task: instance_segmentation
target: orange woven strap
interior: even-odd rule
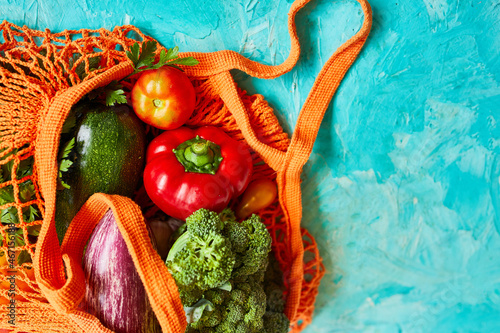
[[[304,251],[301,237],[300,226],[302,215],[300,176],[303,166],[308,160],[324,115],[335,92],[347,71],[357,57],[369,34],[372,21],[372,13],[369,3],[365,0],[357,0],[361,5],[365,18],[363,25],[358,33],[339,48],[329,59],[319,74],[307,99],[301,111],[289,146],[286,153],[271,148],[257,139],[249,121],[247,112],[240,98],[237,93],[235,84],[229,72],[222,72],[212,77],[211,80],[226,105],[233,115],[246,140],[253,149],[258,152],[266,163],[278,172],[277,180],[281,205],[290,228],[286,236],[289,240],[289,250],[292,260],[289,281],[290,286],[286,310],[287,316],[293,321],[295,317],[300,299],[301,287],[303,279],[303,255]],[[290,15],[292,19],[296,15],[293,11],[301,8],[306,1],[300,1],[300,5],[292,7]],[[296,36],[292,34],[292,46],[299,42],[294,40]],[[265,77],[260,72],[258,77]]]
[[[68,278],[64,286],[51,292],[51,300],[57,299],[59,309],[66,312],[70,312],[73,320],[86,327],[86,331],[97,332],[103,331],[102,325],[91,316],[80,311],[74,311],[85,295],[85,282],[84,273],[80,265],[83,255],[84,248],[94,229],[108,209],[112,210],[119,230],[123,237],[150,300],[151,305],[162,327],[163,332],[182,332],[187,326],[184,312],[175,283],[163,261],[152,246],[141,210],[131,199],[116,195],[98,194],[91,196],[70,224],[61,248],[62,256],[65,263]]]
[[[237,125],[249,146],[261,156],[264,161],[272,168],[276,171],[280,169],[285,157],[285,153],[268,145],[261,142],[257,137],[252,127],[249,115],[237,90],[236,84],[233,79],[229,71],[226,71],[210,77],[209,80],[216,89],[224,103],[231,112],[235,119]]]
[[[295,0],[292,5],[289,12],[288,27],[291,40],[291,49],[288,58],[282,64],[274,66],[262,64],[251,60],[234,51],[226,50],[210,53],[191,52],[181,53],[181,56],[192,56],[198,60],[199,64],[195,66],[183,68],[188,75],[194,77],[206,77],[211,76],[228,71],[232,69],[238,69],[247,73],[255,77],[268,79],[275,78],[288,72],[293,68],[298,60],[300,53],[300,47],[296,30],[295,19],[295,14],[311,0]]]
[[[301,199],[300,176],[303,167],[309,158],[324,115],[333,96],[344,76],[359,54],[370,32],[372,21],[372,13],[369,3],[364,0],[359,0],[365,16],[364,22],[359,32],[339,48],[330,58],[320,72],[301,110],[281,171],[277,178],[280,202],[289,221],[292,225],[290,240],[290,250],[295,262],[292,265],[292,270],[290,276],[291,286],[286,311],[289,316],[295,317],[296,309],[294,305],[299,303],[303,271],[302,267],[303,247],[299,224],[302,218],[302,204]]]

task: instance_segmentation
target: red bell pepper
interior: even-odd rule
[[[221,129],[211,126],[206,126],[194,130],[184,127],[164,132],[153,140],[148,147],[146,157],[146,165],[144,173],[144,183],[146,191],[153,202],[168,215],[183,220],[197,210],[203,208],[219,212],[226,207],[231,199],[243,193],[250,180],[253,168],[252,159],[248,148],[243,144],[231,138]]]

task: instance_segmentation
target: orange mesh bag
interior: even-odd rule
[[[15,224],[2,224],[0,255],[0,297],[1,309],[0,328],[16,332],[111,332],[94,317],[77,309],[84,296],[85,282],[81,262],[84,247],[94,227],[106,211],[111,208],[148,295],[153,309],[164,332],[182,332],[187,324],[175,283],[164,263],[151,246],[141,210],[131,199],[114,195],[95,194],[85,204],[71,223],[63,243],[60,247],[54,224],[57,177],[57,155],[62,126],[72,106],[90,91],[131,74],[132,67],[125,53],[136,41],[131,34],[145,41],[153,40],[132,26],[117,27],[113,30],[82,30],[57,33],[21,28],[4,21],[0,26],[3,42],[0,46],[0,207]],[[319,284],[324,271],[314,238],[300,226],[302,216],[300,174],[311,152],[324,114],[332,97],[345,74],[358,55],[367,38],[371,25],[371,9],[366,0],[358,0],[365,15],[365,21],[359,32],[336,51],[323,67],[300,113],[295,130],[291,138],[284,133],[272,111],[261,95],[248,95],[237,87],[229,71],[236,68],[258,78],[274,78],[289,71],[297,62],[300,49],[294,22],[296,14],[309,0],[297,0],[291,6],[288,24],[291,41],[291,52],[285,62],[277,66],[268,66],[251,61],[232,51],[222,51],[211,53],[184,53],[199,60],[199,65],[184,68],[194,84],[197,95],[197,106],[187,126],[211,125],[220,127],[236,140],[244,140],[251,149],[255,166],[253,178],[267,177],[277,182],[279,195],[275,203],[259,212],[273,237],[273,250],[284,272],[287,298],[285,313],[290,319],[292,332],[298,332],[310,323]],[[33,257],[20,265],[16,261],[8,262],[8,254],[20,258]],[[11,304],[11,281],[15,281],[15,309]],[[91,71],[89,65],[99,55],[99,68]],[[312,253],[312,259],[304,263],[305,251]],[[8,322],[15,311],[15,327]],[[20,172],[30,165],[30,172]]]

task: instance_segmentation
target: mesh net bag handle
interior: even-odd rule
[[[285,313],[293,322],[296,316],[299,303],[303,278],[303,258],[304,250],[300,226],[302,215],[300,177],[303,167],[309,158],[324,115],[335,92],[346,73],[357,57],[367,39],[371,28],[372,20],[371,8],[368,2],[364,0],[358,0],[365,15],[362,27],[355,35],[336,50],[323,67],[315,81],[311,90],[300,112],[290,144],[286,152],[279,151],[260,142],[253,131],[246,109],[240,97],[237,93],[237,87],[229,71],[223,71],[210,77],[225,104],[233,115],[247,142],[277,174],[278,191],[285,218],[290,227],[287,237],[290,241],[288,249],[293,259],[289,280],[290,286]],[[277,66],[273,68],[246,63],[238,69],[244,69],[248,74],[264,78],[269,78],[283,74],[283,66]],[[289,14],[290,20],[289,24],[292,41],[291,54],[284,64],[298,56],[295,52],[299,52],[298,42],[293,20],[297,11],[305,5],[309,0],[295,1]]]

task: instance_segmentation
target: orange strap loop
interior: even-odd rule
[[[293,68],[298,60],[300,53],[300,46],[296,30],[295,19],[296,13],[312,0],[297,0],[293,2],[289,11],[288,28],[291,40],[291,49],[288,58],[282,64],[274,66],[270,65],[265,65],[251,60],[234,51],[226,50],[209,53],[191,52],[182,53],[181,56],[193,56],[199,61],[199,65],[183,68],[189,76],[196,77],[206,77],[211,76],[228,71],[232,69],[238,69],[245,72],[250,75],[255,77],[269,79],[275,78],[288,72]]]
[[[62,295],[60,299],[64,301],[59,304],[61,310],[75,314],[72,318],[78,322],[79,326],[90,332],[111,332],[107,329],[103,329],[101,323],[92,316],[82,318],[82,311],[75,309],[85,296],[85,282],[84,273],[80,265],[83,254],[84,248],[95,227],[108,209],[112,210],[119,230],[122,235],[149,297],[150,302],[163,331],[173,333],[185,331],[187,324],[175,282],[163,261],[151,244],[145,222],[142,216],[140,208],[131,199],[116,195],[98,194],[91,196],[78,213],[71,223],[61,247],[62,256],[65,263],[68,277],[66,283],[58,292]]]

